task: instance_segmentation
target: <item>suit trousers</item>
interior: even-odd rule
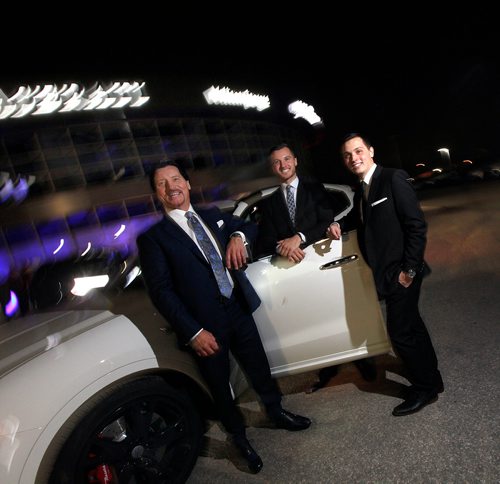
[[[436,355],[430,336],[419,311],[418,305],[422,281],[422,277],[419,273],[407,289],[397,282],[397,287],[393,293],[385,298],[386,306],[388,333],[394,350],[403,362],[408,372],[407,378],[415,391],[435,391],[442,383]]]
[[[276,382],[271,376],[269,364],[253,317],[241,306],[239,290],[235,289],[230,300],[221,297],[221,303],[225,316],[219,322],[220,330],[216,336],[220,349],[218,353],[209,357],[196,357],[200,370],[206,381],[212,393],[218,415],[227,432],[234,435],[245,435],[245,421],[233,398],[230,386],[230,366],[229,351],[233,355],[245,373],[254,389],[268,411],[280,408],[282,395]]]

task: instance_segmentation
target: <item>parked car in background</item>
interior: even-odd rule
[[[190,353],[179,348],[172,330],[151,305],[144,289],[133,252],[123,254],[97,251],[93,254],[40,267],[31,277],[29,290],[30,310],[21,317],[12,317],[0,327],[0,483],[47,483],[88,484],[153,482],[160,483],[185,482],[195,464],[200,451],[207,419],[214,418],[210,394]],[[275,377],[282,377],[389,352],[390,347],[371,272],[360,254],[355,231],[344,233],[340,241],[322,240],[307,246],[305,259],[299,264],[293,264],[273,253],[249,262],[246,273],[263,301],[254,316]],[[259,202],[279,187],[254,192],[233,205],[235,215],[259,222]],[[352,208],[352,190],[347,186],[325,185],[337,209],[337,220]],[[235,395],[240,395],[248,385],[234,361],[231,380]]]

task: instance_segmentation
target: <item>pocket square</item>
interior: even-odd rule
[[[381,203],[387,200],[387,197],[385,197],[383,198],[378,200],[372,203],[371,204],[372,207]]]
[[[220,228],[224,225],[224,221],[222,220],[218,220],[220,221],[217,221],[218,228]]]

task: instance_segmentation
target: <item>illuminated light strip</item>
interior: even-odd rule
[[[126,226],[123,224],[121,224],[120,228],[114,235],[114,239],[118,238],[125,230]]]
[[[226,87],[216,87],[212,86],[204,91],[203,94],[208,104],[231,105],[238,105],[242,106],[246,109],[251,108],[256,108],[259,112],[270,107],[270,101],[268,96],[255,94],[251,93],[247,90],[243,91],[233,91]]]
[[[323,125],[323,122],[319,116],[315,112],[313,107],[303,102],[303,101],[298,100],[288,105],[288,109],[291,114],[293,114],[295,119],[299,117],[303,118],[312,125],[315,126]]]
[[[106,89],[97,83],[87,90],[75,83],[64,84],[59,88],[54,84],[49,84],[42,86],[38,85],[33,88],[26,86],[20,86],[12,97],[8,98],[0,88],[0,119],[19,118],[29,115],[41,115],[56,112],[66,112],[97,109],[102,110],[109,108],[139,107],[149,101],[150,96],[143,96],[142,89],[146,83],[114,82]]]
[[[92,245],[90,241],[89,241],[86,248],[82,253],[81,255],[82,257],[86,255],[90,250]]]
[[[60,241],[60,243],[58,247],[53,251],[53,255],[57,254],[62,248],[64,245],[64,239],[61,238]]]

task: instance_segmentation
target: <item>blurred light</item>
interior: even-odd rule
[[[64,245],[64,239],[61,238],[60,241],[60,243],[58,247],[53,251],[53,255],[57,254],[62,248]]]
[[[89,241],[86,248],[82,253],[81,255],[82,257],[86,255],[90,250],[92,245],[90,241]]]
[[[10,290],[10,299],[8,303],[6,304],[5,309],[5,314],[9,317],[13,316],[15,314],[19,307],[18,299],[17,296],[14,291]]]
[[[137,276],[141,274],[141,270],[138,266],[134,266],[134,268],[127,274],[126,278],[126,282],[124,286],[125,287],[126,287],[132,283],[136,278]]]
[[[79,278],[74,278],[74,286],[70,292],[76,296],[84,296],[91,290],[95,288],[104,287],[108,283],[109,279],[109,275],[101,275],[97,276],[91,276]]]
[[[474,163],[470,160],[463,160],[463,163],[469,164],[473,164]]]
[[[124,231],[126,227],[124,224],[121,224],[120,228],[114,235],[114,237],[115,239],[119,237]]]
[[[427,166],[423,163],[418,163],[414,166],[420,167],[424,167]]]
[[[204,91],[203,94],[208,104],[231,105],[238,105],[242,106],[246,109],[251,108],[256,108],[259,112],[270,107],[270,101],[268,96],[260,95],[251,93],[247,90],[243,91],[233,91],[226,87],[216,87],[212,86]]]
[[[433,172],[437,172],[441,173],[443,170],[440,168],[436,168],[432,169]]]
[[[88,90],[75,83],[64,84],[59,90],[55,84],[49,84],[42,87],[37,85],[33,90],[28,86],[20,86],[14,95],[8,98],[0,88],[0,119],[23,117],[29,115],[39,115],[60,112],[114,108],[120,108],[126,106],[139,107],[151,98],[142,95],[142,89],[145,83],[114,82],[108,90],[97,84]]]
[[[288,105],[288,109],[291,114],[293,114],[295,119],[299,117],[303,118],[312,125],[315,126],[323,125],[321,118],[316,114],[313,107],[303,102],[303,101],[298,100]]]
[[[442,153],[447,153],[445,154],[449,155],[449,149],[447,148],[441,148],[436,151],[438,151]]]

